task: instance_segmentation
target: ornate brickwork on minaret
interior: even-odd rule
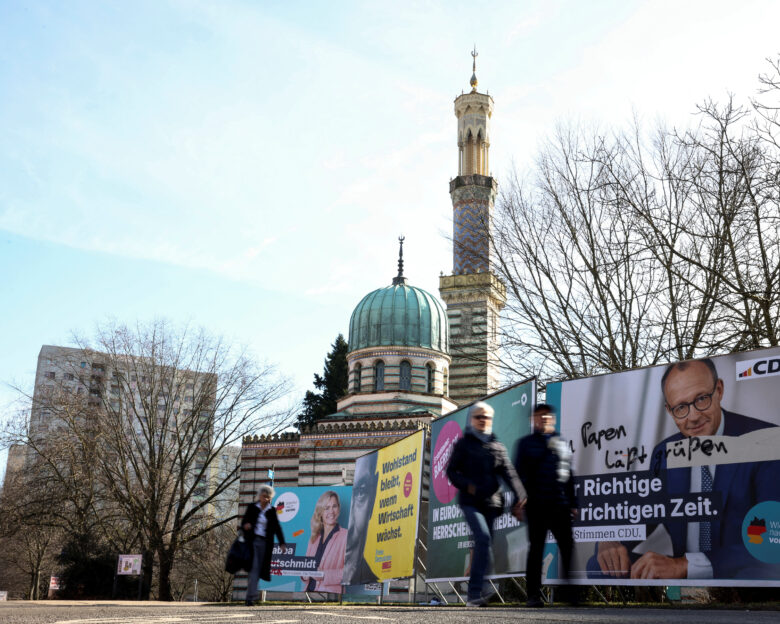
[[[446,303],[450,329],[450,350],[452,358],[450,373],[450,397],[461,406],[498,389],[500,382],[498,354],[499,342],[498,328],[500,312],[506,301],[505,287],[491,270],[493,255],[490,233],[497,184],[489,172],[490,123],[493,110],[493,99],[488,95],[477,92],[476,63],[477,54],[475,49],[472,53],[474,61],[470,92],[455,99],[455,114],[458,120],[459,175],[449,183],[453,207],[453,275],[440,277],[440,294]]]

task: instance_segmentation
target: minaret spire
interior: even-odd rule
[[[453,274],[440,276],[440,295],[446,303],[450,330],[450,347],[452,359],[450,371],[450,397],[461,406],[497,390],[501,385],[500,363],[498,355],[500,344],[499,324],[500,313],[506,302],[506,288],[493,271],[494,249],[491,236],[492,218],[498,183],[490,176],[489,151],[491,138],[490,125],[493,109],[493,97],[477,91],[476,60],[478,53],[474,45],[471,84],[472,92],[460,94],[454,101],[454,111],[458,121],[458,175],[450,181],[450,191],[453,207]]]
[[[474,45],[474,48],[471,54],[473,58],[473,71],[472,76],[470,82],[472,89],[472,93],[476,93],[477,89],[478,81],[476,75],[476,58],[478,54],[476,50],[476,45]]]
[[[405,238],[403,235],[398,237],[399,243],[398,275],[393,279],[393,285],[405,285],[407,281],[403,274],[403,245]]]
[[[463,93],[455,99],[455,114],[458,119],[458,146],[459,150],[458,175],[463,176],[476,174],[490,177],[489,159],[490,137],[490,120],[493,110],[493,99],[486,93],[477,92],[478,82],[476,74],[476,60],[478,53],[475,46],[470,53],[473,59],[472,68],[473,72],[470,82],[472,88],[469,93]]]

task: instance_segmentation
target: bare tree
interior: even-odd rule
[[[763,97],[748,108],[735,105],[732,97],[723,106],[709,100],[698,107],[699,125],[684,132],[660,126],[646,134],[637,120],[628,131],[602,132],[580,128],[561,128],[542,150],[532,174],[510,178],[497,203],[493,236],[496,254],[493,266],[508,288],[503,341],[506,367],[522,378],[534,374],[549,378],[576,377],[729,351],[780,344],[780,149],[776,141],[780,107],[766,103],[766,94],[780,94],[780,65],[775,61],[772,73],[762,76]]]
[[[688,156],[659,142],[649,152],[637,128],[630,134],[603,135],[570,128],[560,130],[538,159],[536,177],[530,182],[514,178],[502,193],[497,207],[495,231],[496,271],[508,287],[504,341],[507,365],[520,376],[536,374],[556,378],[581,376],[657,363],[668,357],[672,349],[694,351],[710,316],[706,299],[674,270],[670,249],[653,241],[659,237],[680,248],[690,244],[680,230],[688,187],[680,182],[679,172],[690,165]],[[667,170],[666,184],[659,183]],[[655,227],[647,228],[648,218]]]
[[[770,143],[779,149],[778,134],[780,130],[780,55],[774,58],[766,58],[769,68],[766,72],[759,75],[759,91],[757,96],[751,99],[751,105],[756,114],[753,121],[755,131],[761,136],[762,140]]]
[[[32,409],[21,413],[10,422],[4,433],[5,439],[13,442],[23,455],[23,463],[7,473],[0,513],[0,525],[7,527],[8,539],[16,561],[23,561],[25,567],[31,570],[45,559],[48,572],[72,581],[65,591],[72,595],[79,592],[95,595],[95,589],[74,578],[78,569],[89,570],[89,560],[100,551],[126,552],[141,543],[140,534],[127,522],[118,505],[108,497],[100,469],[100,437],[95,416],[95,405],[89,402],[89,392],[76,392],[84,387],[62,383],[39,387],[32,401]],[[81,566],[72,560],[75,555],[84,559]],[[59,560],[66,553],[66,561]],[[16,563],[17,571],[23,567]]]
[[[719,272],[717,300],[727,321],[726,336],[731,350],[742,350],[780,344],[780,326],[777,319],[780,306],[780,214],[778,175],[778,152],[776,143],[765,140],[767,136],[755,132],[755,124],[751,123],[754,111],[737,107],[731,99],[721,106],[709,101],[700,106],[704,131],[698,136],[685,135],[682,139],[707,156],[708,166],[696,183],[704,200],[702,208],[709,217],[704,235],[722,247],[723,265]],[[680,254],[680,260],[698,266],[696,259]]]
[[[201,330],[175,329],[163,321],[132,327],[112,323],[99,328],[93,340],[79,340],[79,357],[73,358],[72,369],[63,376],[69,380],[46,397],[45,406],[33,403],[33,421],[37,410],[46,409],[51,426],[42,434],[39,425],[17,434],[15,441],[24,443],[47,479],[57,481],[64,490],[73,486],[78,492],[80,504],[70,504],[67,515],[70,522],[81,513],[115,546],[153,552],[157,569],[158,599],[171,600],[171,569],[180,548],[236,518],[232,512],[225,512],[238,497],[239,463],[234,448],[248,432],[276,432],[288,426],[295,410],[281,405],[289,386],[271,365],[257,365],[246,353]]]
[[[236,535],[235,526],[223,525],[187,544],[178,555],[173,569],[172,582],[174,595],[184,596],[193,592],[196,582],[198,599],[214,602],[226,602],[230,600],[233,592],[233,575],[225,572],[225,556]]]
[[[11,536],[0,538],[0,578],[3,582],[3,587],[10,590],[12,596],[32,600],[45,598],[50,575],[56,568],[55,556],[61,535],[53,532],[49,528],[31,525]]]
[[[0,529],[4,542],[0,556],[5,562],[5,570],[12,570],[29,578],[29,588],[24,594],[33,600],[41,596],[40,586],[53,574],[60,575],[61,566],[57,558],[70,539],[99,541],[104,539],[104,529],[112,526],[111,506],[99,501],[100,491],[95,473],[95,440],[81,427],[70,428],[57,423],[47,433],[30,429],[29,411],[10,423],[5,435],[16,441],[15,452],[21,454],[7,473],[0,502]],[[66,395],[48,392],[37,400],[47,406],[57,402],[62,407],[59,411],[61,418],[70,418],[73,425],[78,411]],[[118,533],[118,523],[110,532]]]
[[[29,497],[22,483],[21,474],[7,475],[0,498],[0,584],[13,597],[35,600],[45,596],[44,589],[56,564],[54,558],[61,540],[61,532],[49,525],[36,521],[36,517],[27,517],[30,507],[28,501]]]

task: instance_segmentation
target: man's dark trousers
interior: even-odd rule
[[[529,547],[526,570],[526,578],[528,599],[533,600],[541,597],[541,578],[544,548],[547,532],[551,531],[557,542],[559,548],[560,578],[568,580],[569,576],[573,545],[572,532],[571,509],[565,506],[557,505],[533,505],[529,502],[525,510],[528,528]]]

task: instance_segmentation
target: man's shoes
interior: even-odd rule
[[[487,602],[481,598],[476,599],[467,601],[466,606],[470,608],[479,608],[487,606]]]
[[[494,595],[495,596],[497,592],[492,586],[488,586],[487,589],[484,589],[481,598],[486,604],[490,602]]]
[[[526,607],[531,608],[542,608],[544,605],[543,601],[539,598],[531,598],[526,601]]]
[[[245,599],[245,606],[252,607],[250,606],[254,606],[254,601],[252,600],[247,599],[246,601]]]

